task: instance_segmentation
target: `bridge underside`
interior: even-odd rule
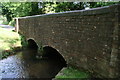
[[[36,50],[37,54],[35,55],[37,56],[45,58],[48,58],[59,61],[60,62],[62,62],[60,63],[64,66],[62,67],[66,67],[67,65],[66,61],[65,60],[61,54],[55,49],[49,46],[39,47],[36,42],[32,39],[28,39],[30,40],[27,40],[28,44],[27,47],[29,48],[27,49]],[[41,44],[41,46],[42,46],[42,45]]]

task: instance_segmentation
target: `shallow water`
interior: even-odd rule
[[[61,61],[53,59],[54,58],[50,59],[52,58],[36,59],[35,56],[35,51],[33,50],[23,50],[25,51],[18,52],[16,55],[10,56],[7,58],[0,61],[1,77],[4,78],[47,78],[51,79],[55,77],[55,76],[63,67],[63,65]]]

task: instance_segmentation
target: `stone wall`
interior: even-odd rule
[[[120,65],[120,60],[119,62],[120,56],[120,41],[119,43],[120,35],[120,9],[120,5],[114,5],[112,6],[103,7],[99,8],[96,8],[88,10],[82,10],[72,11],[60,13],[48,14],[32,16],[24,17],[16,19],[17,21],[17,28],[21,34],[25,35],[27,39],[33,39],[39,45],[50,46],[54,48],[60,52],[63,57],[64,57],[68,64],[72,65],[80,69],[84,69],[101,76],[104,77],[109,78],[116,77],[120,77],[119,69]]]

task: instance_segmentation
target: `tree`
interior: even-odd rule
[[[3,14],[7,19],[8,23],[9,22],[13,19],[11,18],[18,17],[28,16],[37,15],[41,13],[41,12],[38,7],[38,2],[32,2],[34,3],[28,2],[21,3],[17,2],[9,2],[5,3],[1,3],[2,12],[2,16]]]
[[[61,12],[75,10],[79,10],[84,9],[84,7],[83,2],[60,2],[62,3],[57,3],[57,6],[55,8],[55,12]]]
[[[43,5],[43,12],[46,13],[50,13],[61,12],[75,10],[79,10],[84,9],[84,5],[83,2],[44,2]]]
[[[9,22],[13,19],[11,18],[18,17],[29,16],[42,14],[45,13],[50,13],[61,12],[75,10],[80,10],[86,8],[84,7],[88,7],[92,8],[105,6],[114,4],[119,3],[120,3],[120,2],[20,2],[22,3],[18,2],[9,2],[5,3],[0,3],[2,10],[2,15],[4,15],[7,19],[8,23]],[[41,8],[39,7],[40,6],[41,6]],[[38,5],[39,4],[39,6]]]
[[[90,8],[93,8],[106,6],[115,4],[119,4],[120,2],[89,2],[90,6]]]

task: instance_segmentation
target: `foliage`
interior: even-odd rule
[[[56,3],[52,2],[45,2],[40,4],[42,4],[42,9],[43,13],[55,13],[55,9],[54,8],[56,7]]]
[[[73,2],[45,2],[40,4],[44,5],[43,6],[42,10],[44,14],[45,13],[50,13],[61,12],[73,10],[79,10],[84,9],[84,3],[82,2],[75,2],[77,3]]]
[[[75,10],[79,10],[83,9],[87,7],[93,8],[98,7],[106,6],[118,3],[120,3],[120,2],[8,2],[4,3],[2,2],[0,3],[2,10],[2,15],[4,15],[7,19],[8,23],[9,22],[13,19],[11,18],[18,17],[29,16],[42,14],[45,13],[50,13],[61,12]]]
[[[23,48],[27,48],[28,44],[27,40],[26,40],[25,36],[19,33],[20,34],[21,44]]]
[[[13,18],[9,23],[8,25],[13,26],[15,26],[15,20]]]
[[[119,3],[120,2],[43,2],[45,3],[41,3],[43,7],[42,8],[43,13],[50,13],[61,12],[75,10],[79,10],[83,9],[87,7],[94,8],[99,7],[106,6]]]
[[[36,15],[40,13],[40,11],[37,4],[39,3],[37,2],[32,3],[28,2],[22,2],[24,3],[20,2],[22,3],[18,2],[7,2],[5,3],[6,2],[2,3],[1,2],[2,14],[3,15],[7,18],[8,23],[9,22],[13,19],[12,18],[16,17],[20,17],[27,16]]]
[[[7,25],[9,24],[9,22],[5,20],[2,22],[2,24]]]
[[[8,22],[12,20],[12,15],[10,14],[13,14],[9,9],[7,6],[2,6],[2,15],[5,15],[7,19]]]
[[[84,3],[82,2],[75,2],[77,3],[73,2],[60,2],[62,3],[57,3],[57,6],[55,8],[55,12],[61,12],[75,10],[79,10],[84,9]]]
[[[115,4],[119,4],[120,2],[89,2],[90,6],[90,8],[93,8],[106,6]]]

